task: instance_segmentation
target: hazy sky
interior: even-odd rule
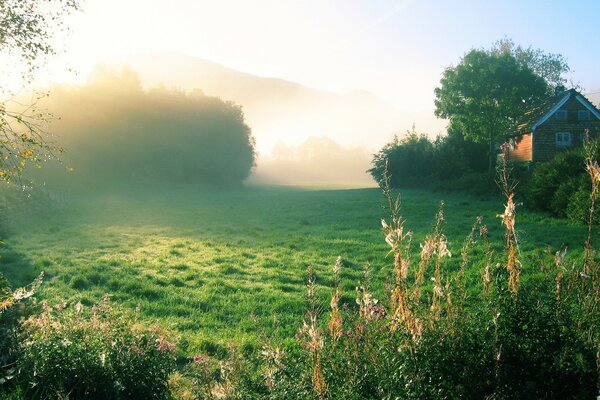
[[[205,58],[257,75],[283,78],[314,87],[333,91],[370,90],[398,106],[430,107],[433,88],[439,80],[443,68],[458,61],[459,57],[472,47],[488,47],[496,40],[506,36],[518,43],[565,55],[573,69],[572,78],[588,90],[600,88],[600,0],[586,0],[568,2],[553,0],[505,0],[501,1],[453,0],[252,0],[84,0],[84,12],[72,18],[73,32],[66,42],[66,54],[72,65],[83,74],[97,61],[107,56],[167,50]]]
[[[82,80],[96,63],[110,57],[159,51],[171,51],[207,59],[253,74],[290,80],[315,88],[339,92],[367,90],[382,98],[395,108],[418,115],[430,115],[433,128],[444,125],[433,116],[433,92],[445,67],[457,63],[460,57],[472,47],[488,47],[498,39],[509,37],[519,44],[564,54],[572,68],[571,79],[589,92],[600,92],[600,1],[516,0],[489,1],[469,0],[235,0],[84,0],[82,12],[70,17],[71,34],[59,47],[65,48],[65,55],[55,60],[50,68],[56,81],[75,79],[65,72],[67,66],[79,72],[78,80]],[[417,126],[423,130],[434,129],[429,126]]]

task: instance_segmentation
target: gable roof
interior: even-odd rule
[[[542,102],[532,109],[525,113],[524,120],[518,127],[518,133],[517,135],[533,131],[547,121],[558,110],[571,99],[574,98],[588,110],[593,115],[600,120],[600,111],[584,96],[575,89],[570,89],[557,95],[553,96]]]

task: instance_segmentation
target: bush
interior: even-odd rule
[[[28,398],[58,398],[62,396],[77,399],[162,399],[168,395],[167,379],[175,367],[174,346],[166,340],[164,334],[158,329],[140,329],[128,314],[120,313],[113,309],[106,299],[92,308],[85,308],[79,303],[67,309],[63,304],[53,308],[45,304],[43,313],[31,317],[23,323],[20,338],[20,348],[19,367],[21,371],[18,381]]]
[[[456,190],[465,191],[476,194],[488,194],[491,187],[493,191],[496,185],[486,172],[488,160],[486,146],[466,140],[460,132],[450,130],[447,136],[439,137],[433,142],[426,135],[417,133],[413,128],[402,140],[396,136],[393,141],[384,146],[374,157],[372,161],[373,167],[368,171],[379,184],[383,184],[387,160],[391,187],[422,187],[431,186],[446,190]],[[475,178],[477,185],[473,191],[471,176]]]
[[[526,206],[531,209],[550,213],[555,216],[563,218],[567,217],[572,220],[580,222],[587,222],[589,218],[590,194],[591,181],[584,164],[585,155],[583,150],[571,150],[559,154],[552,160],[548,162],[537,164],[534,169],[523,190]],[[598,160],[600,156],[600,138],[590,145],[591,150],[595,148],[592,158]],[[597,223],[600,214],[596,214],[595,221]]]
[[[374,156],[372,163],[373,167],[368,171],[378,183],[383,182],[387,161],[390,178],[390,183],[393,187],[422,185],[424,181],[432,176],[433,170],[434,144],[423,134],[417,134],[414,130],[408,133],[406,137],[400,139],[396,136],[392,142],[388,144]]]
[[[566,216],[571,220],[585,223],[590,219],[591,192],[588,186],[584,183],[579,186],[574,193],[570,196],[566,211]],[[593,223],[597,225],[600,224],[600,208],[596,205],[593,219]]]

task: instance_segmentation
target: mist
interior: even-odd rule
[[[279,79],[257,77],[204,60],[170,53],[109,61],[95,70],[86,83],[75,86],[58,85],[51,88],[49,97],[42,106],[61,119],[52,123],[50,131],[64,150],[62,161],[32,172],[34,179],[45,185],[127,188],[138,187],[146,189],[159,185],[196,185],[213,184],[238,185],[243,182],[284,185],[367,187],[375,184],[366,170],[371,167],[372,155],[409,121],[371,93],[360,91],[340,94],[321,91]]]
[[[302,186],[357,187],[364,187],[375,186],[374,180],[366,171],[370,166],[372,155],[364,146],[343,146],[328,137],[314,137],[308,139],[299,145],[288,145],[283,142],[277,143],[274,147],[271,155],[261,159],[250,180],[251,182]]]
[[[159,87],[147,90],[143,89],[135,72],[128,70],[116,72],[100,67],[84,85],[70,87],[56,86],[50,89],[50,96],[38,105],[55,116],[48,128],[53,138],[64,151],[60,156],[61,162],[47,162],[42,168],[26,171],[36,183],[51,188],[100,191],[121,190],[152,191],[167,187],[188,186],[238,186],[248,177],[255,162],[254,141],[251,131],[244,119],[242,109],[233,103],[205,95],[200,91],[187,92]]]
[[[147,87],[162,85],[177,87],[187,90],[200,89],[205,93],[241,105],[256,138],[259,155],[269,155],[277,143],[283,142],[289,145],[299,145],[310,137],[327,137],[345,146],[363,146],[377,148],[389,141],[395,132],[407,129],[415,122],[371,93],[358,90],[346,93],[334,93],[311,88],[292,82],[280,79],[261,77],[235,70],[207,60],[171,53],[158,53],[107,61],[107,65],[131,68],[137,72],[143,85]]]

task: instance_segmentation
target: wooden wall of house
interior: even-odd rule
[[[533,153],[534,161],[544,161],[551,160],[558,152],[573,148],[580,148],[583,143],[585,130],[589,128],[593,136],[597,136],[600,132],[600,120],[596,119],[594,115],[590,113],[590,120],[578,121],[578,110],[582,110],[587,109],[573,97],[560,109],[567,110],[568,115],[566,120],[558,120],[554,114],[549,119],[536,129],[533,135],[534,145],[534,149]],[[571,132],[571,147],[567,148],[557,148],[556,143],[556,132]]]
[[[531,134],[526,134],[521,136],[514,139],[514,150],[510,150],[509,157],[510,159],[516,161],[532,161],[532,141]]]

